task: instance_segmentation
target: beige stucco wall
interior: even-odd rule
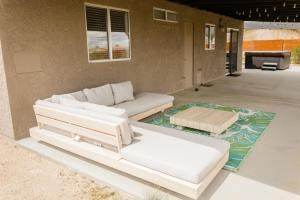
[[[143,91],[148,91],[168,93],[179,90],[184,88],[183,71],[183,21],[193,22],[195,29],[194,34],[195,68],[202,68],[202,81],[204,82],[224,76],[225,72],[225,48],[226,34],[217,27],[216,51],[204,51],[204,23],[214,23],[218,25],[220,16],[165,1],[157,0],[91,0],[87,2],[129,9],[130,13],[132,56],[130,61],[99,63],[88,63],[87,56],[84,9],[84,0],[53,0],[49,1],[31,0],[26,1],[12,0],[0,0],[0,33],[4,55],[4,59],[13,123],[16,139],[28,136],[28,128],[36,124],[32,108],[35,100],[44,98],[57,94],[75,91],[88,87],[94,87],[109,82],[115,82],[129,80],[133,82],[136,92]],[[152,20],[152,10],[153,6],[165,8],[179,12],[179,23],[166,23]],[[241,40],[243,22],[223,17],[223,23],[229,27],[241,29]]]
[[[12,121],[10,107],[8,93],[7,85],[7,81],[6,77],[4,64],[3,59],[2,51],[1,40],[0,41],[0,134],[2,134],[10,137],[14,137],[14,134]]]

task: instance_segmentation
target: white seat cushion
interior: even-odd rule
[[[153,126],[154,125],[145,125],[144,123],[134,122],[132,124],[132,128],[135,133],[135,138],[132,144],[125,147],[121,150],[122,157],[126,160],[181,179],[193,183],[200,183],[227,153],[229,149],[229,144],[228,142],[212,138],[206,136],[194,135],[171,129]],[[184,135],[189,135],[192,137],[186,136]]]
[[[109,106],[114,105],[114,99],[112,91],[110,84],[107,84],[96,88],[88,89],[84,89],[83,91],[86,96],[88,100],[88,102],[97,104]]]
[[[153,93],[142,93],[137,95],[136,94],[135,100],[122,103],[114,106],[114,107],[118,108],[122,108],[126,110],[129,116],[132,116],[146,111],[151,109],[165,104],[170,103],[174,101],[174,97],[169,95]]]

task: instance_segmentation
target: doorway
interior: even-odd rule
[[[183,75],[184,83],[184,87],[185,89],[194,87],[193,86],[194,80],[193,74],[194,68],[194,27],[193,23],[189,22],[184,22],[184,77]]]
[[[227,34],[226,51],[226,73],[228,73],[231,75],[237,72],[238,62],[239,41],[239,30],[235,29],[228,28],[227,30]]]

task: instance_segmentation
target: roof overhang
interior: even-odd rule
[[[189,6],[195,8],[227,16],[237,19],[245,21],[251,21],[274,22],[300,22],[300,0],[168,0],[173,2]]]

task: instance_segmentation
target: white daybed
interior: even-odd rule
[[[30,129],[30,136],[38,140],[42,141],[115,169],[126,173],[193,199],[197,199],[203,191],[221,169],[228,160],[229,143],[224,141],[204,136],[188,134],[180,131],[129,120],[125,109],[116,108],[98,105],[71,99],[67,96],[60,99],[60,103],[53,102],[53,98],[45,100],[38,100],[34,106],[38,126]]]

